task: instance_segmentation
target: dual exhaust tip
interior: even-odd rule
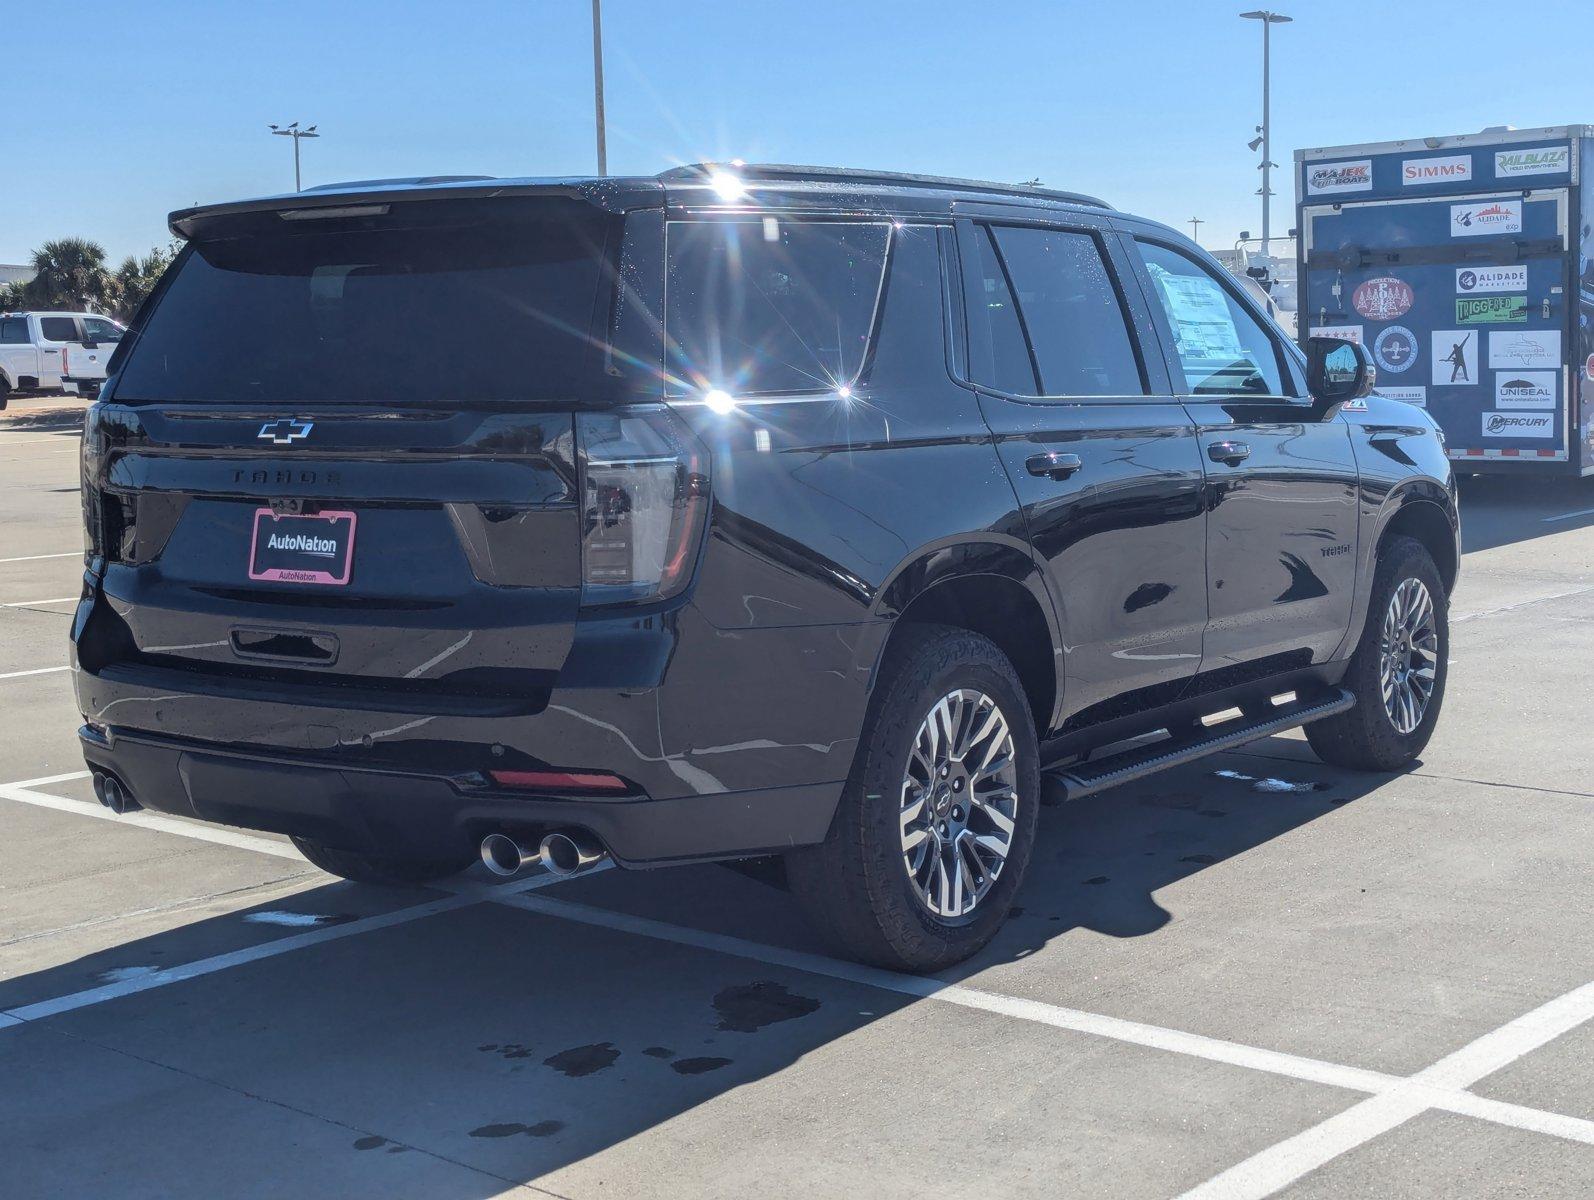
[[[533,861],[539,862],[546,871],[556,876],[568,877],[590,869],[609,857],[603,847],[593,836],[580,829],[550,832],[534,848],[504,833],[492,833],[483,838],[480,848],[481,861],[494,874],[505,877],[514,875]]]
[[[95,771],[92,778],[95,795],[101,804],[117,815],[123,815],[138,810],[142,807],[132,794],[115,776],[105,772]]]

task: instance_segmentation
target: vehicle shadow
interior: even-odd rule
[[[1502,475],[1480,475],[1459,480],[1463,554],[1469,554],[1594,525],[1594,478],[1562,477],[1519,478]]]
[[[825,954],[783,889],[717,865],[639,872],[610,871],[561,883],[534,894],[748,942],[744,954],[715,951],[490,902],[331,942],[53,1017],[35,1027],[73,1044],[110,1047],[109,1062],[155,1063],[262,1105],[217,1108],[206,1116],[207,1137],[232,1148],[233,1181],[270,1173],[234,1194],[336,1194],[394,1195],[394,1162],[450,1167],[448,1176],[426,1176],[425,1194],[445,1200],[474,1200],[500,1194],[507,1180],[560,1188],[548,1175],[606,1151],[604,1174],[625,1195],[625,1170],[651,1168],[650,1154],[681,1153],[695,1135],[726,1137],[726,1120],[749,1120],[749,1137],[775,1136],[767,1091],[741,1092],[746,1117],[692,1114],[883,1021],[935,1019],[930,1001],[760,959],[757,947]],[[1127,939],[1153,938],[1172,921],[1156,893],[1354,803],[1389,777],[1333,773],[1288,744],[1266,758],[1226,755],[1143,784],[1044,809],[1030,873],[1002,933],[980,956],[937,978],[979,988],[981,972],[1034,957],[1076,929]],[[49,1178],[53,1195],[88,1192],[100,1167],[149,1175],[129,1191],[200,1197],[209,1185],[193,1171],[192,1111],[208,1091],[151,1094],[149,1118],[97,1130],[93,1148],[41,1162],[39,1156],[91,1122],[116,1080],[94,1071],[76,1092],[43,1051],[30,1063],[10,1059],[18,1026],[0,1033],[0,1072],[12,1082],[0,1104],[1,1152],[28,1182]],[[269,909],[329,915],[409,905],[414,898],[330,883],[249,910],[200,920],[0,984],[0,1006],[74,991],[136,963],[182,964],[236,944],[245,915]],[[272,1116],[313,1113],[330,1133],[289,1150]],[[932,1093],[943,1068],[955,1086],[958,1017],[937,1060],[912,1069]],[[802,1088],[842,1086],[809,1065]],[[926,1144],[924,1184],[934,1183],[933,1147]],[[679,1180],[690,1191],[692,1171],[710,1171],[699,1158]]]

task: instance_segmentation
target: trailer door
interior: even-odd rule
[[[1567,189],[1539,190],[1305,206],[1302,215],[1302,254],[1308,269],[1300,318],[1303,333],[1342,336],[1363,342],[1375,360],[1379,393],[1426,405],[1444,432],[1450,457],[1463,460],[1568,460]]]

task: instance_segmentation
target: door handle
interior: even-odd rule
[[[1082,459],[1075,453],[1045,452],[1030,456],[1026,461],[1026,468],[1030,474],[1040,477],[1046,477],[1056,480],[1067,479],[1082,468]]]
[[[1207,455],[1212,461],[1234,466],[1250,456],[1250,447],[1244,442],[1224,440],[1210,443],[1207,448]]]

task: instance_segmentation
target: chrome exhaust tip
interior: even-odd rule
[[[540,842],[539,857],[544,868],[551,874],[563,877],[575,875],[596,865],[607,858],[607,853],[597,840],[584,831],[571,830],[548,833]]]
[[[484,837],[480,845],[480,857],[487,869],[496,875],[507,877],[515,875],[530,861],[537,857],[537,852],[528,847],[523,846],[512,837],[501,833],[492,833]]]

